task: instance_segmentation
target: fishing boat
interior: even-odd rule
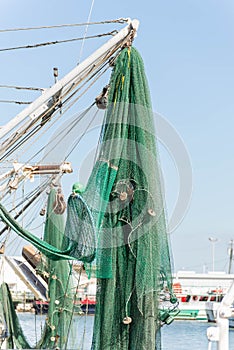
[[[210,293],[208,292],[204,293],[200,292],[192,292],[188,294],[184,293],[176,293],[179,303],[178,307],[180,311],[176,316],[175,319],[189,320],[204,321],[210,321],[209,318],[208,307],[209,303],[216,303],[218,306],[225,295],[221,292],[211,291]]]
[[[175,319],[179,319],[203,321],[210,322],[211,316],[210,304],[217,309],[220,305],[221,301],[233,282],[234,275],[222,272],[197,273],[193,271],[179,271],[175,274],[173,274],[173,288],[179,303],[178,307],[180,311],[178,315],[176,315]]]
[[[175,274],[173,274],[173,290],[178,302],[178,309],[174,317],[175,320],[191,320],[209,322],[215,322],[216,313],[224,296],[227,292],[233,280],[234,276],[231,274],[227,274],[223,272],[219,272],[203,273],[199,274],[192,271],[179,271]],[[84,281],[80,285],[79,293],[81,308],[84,312],[85,310],[90,314],[95,314],[96,296],[96,286],[97,282],[96,278],[92,278]],[[41,301],[42,302],[37,301],[37,305],[39,306],[42,313],[48,313],[48,303]],[[230,324],[233,322],[230,319]]]
[[[89,313],[89,306],[94,305],[89,298],[80,300],[79,294],[83,269],[88,279],[95,277],[97,281],[95,301],[95,316],[92,343],[92,350],[108,349],[149,350],[160,349],[160,331],[162,326],[172,323],[178,304],[172,285],[171,261],[163,196],[162,192],[151,101],[142,58],[132,44],[139,26],[138,20],[120,20],[125,26],[121,31],[108,33],[113,37],[62,78],[58,80],[58,69],[54,69],[55,84],[44,90],[38,98],[0,128],[1,147],[0,152],[2,164],[8,164],[9,169],[1,174],[1,192],[0,215],[3,225],[1,231],[3,255],[9,243],[12,232],[35,247],[36,252],[31,264],[36,273],[46,284],[43,297],[37,297],[35,305],[49,307],[41,339],[31,345],[21,327],[13,304],[10,286],[6,283],[1,283],[0,296],[3,308],[2,313],[7,329],[6,335],[2,342],[4,347],[25,349],[34,348],[65,349],[78,348],[77,319]],[[99,140],[91,172],[85,186],[78,181],[71,183],[68,201],[63,194],[62,177],[71,175],[73,170],[68,158],[89,128],[97,125],[97,115],[100,110],[102,118]],[[61,122],[62,117],[109,68],[112,74],[92,100],[90,106],[68,121]],[[40,204],[36,212],[36,227],[43,227],[38,236],[27,226],[25,213],[31,208],[36,209],[35,203]],[[57,132],[44,139],[44,132],[55,128],[55,122],[62,123]],[[30,275],[25,263],[14,262],[23,275]],[[74,266],[78,260],[83,266],[78,272]],[[54,162],[48,161],[51,155],[56,155]],[[40,137],[39,147],[33,143]],[[79,317],[77,307],[82,311]],[[9,160],[15,158],[12,165]],[[86,332],[79,329],[78,333]]]

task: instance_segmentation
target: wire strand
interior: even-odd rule
[[[79,41],[83,40],[83,38],[82,38],[78,37],[80,38],[75,38],[63,40],[58,40],[49,42],[45,42],[32,45],[25,45],[13,47],[6,48],[0,49],[0,52],[17,50],[20,49],[30,49],[35,48],[52,45],[63,43],[73,42],[75,41]],[[113,30],[113,31],[101,34],[94,35],[88,36],[85,39],[89,39],[98,38],[105,36],[108,36],[117,34],[118,31],[117,30]]]
[[[79,58],[78,63],[79,64],[83,53],[84,45],[85,40],[87,35],[89,24],[92,12],[94,4],[94,1],[96,0],[92,0],[92,1],[89,13],[87,22],[88,22],[85,28],[84,34],[80,50]]]
[[[42,88],[28,87],[17,86],[9,85],[0,85],[0,88],[12,88],[22,90],[32,90],[39,91],[43,91],[46,90]]]
[[[0,100],[0,103],[13,103],[21,105],[24,104],[31,104],[32,102],[33,101],[29,102],[31,101],[21,101],[7,100]]]
[[[31,30],[50,29],[55,28],[74,27],[79,26],[94,25],[105,24],[116,23],[123,24],[127,22],[128,22],[128,18],[118,18],[120,19],[101,21],[97,22],[79,23],[69,24],[65,24],[46,26],[42,26],[28,27],[10,28],[4,29],[0,29],[0,33],[6,32],[23,31]]]

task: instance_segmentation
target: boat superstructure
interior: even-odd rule
[[[179,302],[178,309],[179,307],[180,313],[174,318],[179,319],[205,321],[209,321],[209,306],[213,303],[218,307],[224,296],[230,287],[234,278],[234,274],[229,274],[222,272],[197,273],[193,271],[179,271],[173,275],[173,287]]]

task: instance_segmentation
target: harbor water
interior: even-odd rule
[[[206,322],[190,321],[174,321],[171,325],[163,327],[161,336],[162,350],[208,350],[208,342],[206,334],[207,328],[215,325]],[[33,345],[35,344],[35,340],[39,340],[42,332],[45,316],[35,316],[34,314],[26,313],[19,313],[18,315],[20,319],[21,325],[27,336],[28,341]],[[74,348],[77,350],[90,350],[94,317],[90,316],[84,317],[77,317],[77,329],[82,331],[76,333],[78,347]],[[234,329],[230,329],[229,334],[230,345],[229,348],[234,350]],[[213,343],[211,349],[216,350],[216,343]],[[74,350],[71,348],[67,348],[67,350]]]

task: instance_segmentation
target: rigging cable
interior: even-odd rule
[[[52,180],[50,178],[48,179],[47,179],[40,185],[32,191],[26,196],[25,196],[21,198],[25,198],[24,199],[16,205],[16,209],[19,205],[20,207],[25,201],[29,201],[28,202],[25,206],[26,208],[31,202],[31,201],[35,200],[41,193],[43,193],[46,188],[50,185]],[[13,210],[9,210],[9,213],[13,212],[11,211]],[[0,234],[1,236],[1,232],[0,230]]]
[[[83,87],[86,83],[92,79],[93,79],[94,79],[91,83],[75,100],[71,103],[63,113],[63,114],[76,103],[79,98],[101,77],[106,71],[109,67],[107,67],[104,71],[100,71],[106,66],[107,62],[105,62],[102,67],[100,67],[98,71],[93,74],[87,81],[85,81],[83,85],[79,88],[70,96],[63,102],[65,103],[70,100],[72,96]],[[69,130],[65,133],[67,134],[78,124],[89,111],[95,104],[95,102],[93,102],[85,111],[80,114],[78,119],[76,121],[76,119],[70,124],[69,125]],[[64,159],[64,161],[67,160],[68,156],[72,153],[79,143],[85,134],[85,131],[76,142],[74,147],[72,149],[67,155]],[[56,145],[58,145],[61,141],[59,138],[58,141],[52,149],[48,152],[47,152],[45,156],[48,156],[49,153],[55,149]],[[89,121],[88,126],[86,129],[87,131],[90,126],[95,118],[97,114],[97,111],[94,116],[90,122]],[[64,128],[60,133],[56,135],[53,141],[60,136],[62,136],[63,139],[65,137],[62,134],[64,130]],[[44,147],[40,149],[37,153],[37,154],[43,151],[47,146],[44,146]],[[95,75],[97,75],[97,76],[94,80]]]
[[[29,135],[19,142],[18,143],[14,148],[8,151],[8,154],[13,152],[13,151],[19,147],[37,132],[38,130],[35,129],[39,126],[37,126],[32,130],[31,130]],[[46,145],[42,147],[28,160],[28,164],[29,163],[46,148],[49,145]],[[48,128],[35,140],[31,142],[34,143],[52,126],[59,120],[57,119],[58,120],[54,120],[52,124],[48,126]],[[93,103],[91,106],[86,109],[83,113],[85,115],[93,105]],[[54,139],[53,141],[59,136],[60,136],[62,132],[60,132]],[[83,118],[81,115],[81,117],[77,122],[77,123]],[[48,155],[50,153],[48,153],[44,155],[44,157]],[[58,144],[61,140],[60,140],[56,143]],[[59,115],[59,118],[61,118],[61,115]],[[71,125],[67,126],[70,127],[71,127]],[[29,144],[29,148],[31,147]],[[64,115],[64,112],[63,113]],[[25,151],[24,152],[25,154]]]
[[[122,41],[110,52],[105,55],[101,60],[102,63],[98,62],[88,71],[86,73],[86,78],[89,77],[88,76],[94,68],[97,69],[99,65],[99,69],[98,72],[100,70],[100,66],[104,61],[104,66],[107,61],[116,51],[122,47],[124,41],[125,43],[132,34],[133,33],[128,33],[123,41]],[[65,92],[63,96],[58,99],[50,108],[50,109],[45,112],[45,115],[49,113],[49,111],[52,111],[53,107],[54,107],[58,106],[61,102],[61,98],[65,96],[70,92],[71,88]],[[44,116],[40,116],[36,119],[34,119],[32,123],[28,124],[26,129],[25,128],[24,133],[27,131],[27,128],[30,128],[34,124],[40,119]],[[73,88],[79,84],[81,82],[79,81],[75,83],[74,83],[72,87]],[[51,119],[50,118],[50,116],[47,121],[45,118],[45,122],[46,122]],[[84,75],[82,80],[84,80],[85,79],[85,75]],[[8,155],[10,151],[12,154],[12,150],[11,150],[8,151]],[[92,74],[94,75],[93,76],[98,73],[96,72]],[[8,149],[11,145],[8,144]],[[3,157],[0,159],[4,159],[4,155]],[[69,98],[64,102],[65,103]],[[15,143],[16,139],[14,142]]]
[[[59,140],[55,143],[55,144],[53,148],[49,150],[45,155],[44,153],[44,157],[48,156],[50,152],[54,150],[59,143],[61,142],[61,138],[63,138],[62,139],[67,135],[68,135],[71,130],[82,120],[91,109],[93,107],[94,103],[90,105],[85,111],[78,115],[78,118],[76,119],[68,125],[69,130],[66,131],[66,129],[61,131],[54,137],[53,142],[57,139]],[[38,151],[36,155],[43,151],[49,145],[45,145],[47,146],[44,146]],[[64,136],[64,131],[66,132]],[[67,158],[63,159],[66,160],[66,159]]]
[[[98,112],[98,109],[89,123],[88,123],[86,128],[85,130],[74,144],[70,151],[66,156],[64,160],[66,160],[71,153],[72,153],[79,143],[86,133],[88,129],[89,131],[90,126],[94,120]]]
[[[28,104],[28,105],[32,103],[32,101],[21,101],[7,100],[0,100],[0,103],[13,103],[21,105],[24,104]]]
[[[94,1],[96,0],[92,0],[92,1],[88,17],[87,21],[87,25],[86,25],[83,38],[81,46],[80,51],[78,62],[77,64],[79,64],[83,53],[84,45],[85,40],[87,35],[89,24],[92,12],[94,4]]]
[[[27,90],[40,91],[42,92],[46,89],[41,88],[29,87],[16,86],[10,85],[0,85],[0,88],[12,88],[22,90]]]
[[[93,80],[83,92],[72,102],[67,106],[66,110],[61,113],[60,114],[58,118],[54,122],[50,124],[43,134],[50,128],[54,125],[54,123],[58,121],[59,117],[60,119],[64,113],[75,104],[82,95],[96,82],[106,71],[109,67],[104,68],[108,63],[109,62],[104,62],[104,64],[90,77],[71,95],[62,103],[65,104],[80,90],[80,89],[92,79],[94,79]],[[2,160],[9,155],[13,153],[16,149],[18,150],[20,146],[26,142],[41,129],[42,125],[40,123],[39,125],[35,125],[35,126],[29,133],[29,134],[24,136],[23,139],[19,140],[15,145],[4,154],[1,159]],[[55,105],[59,103],[58,100],[55,104],[50,107],[49,111],[45,112],[47,113],[54,108]],[[43,146],[36,154],[36,155],[43,151],[46,146]],[[37,121],[38,120],[34,120],[34,125]],[[58,110],[54,112],[55,115],[58,111]],[[29,126],[33,126],[32,122]],[[30,161],[35,157],[33,157],[28,161]],[[94,80],[95,75],[97,75],[95,79]],[[67,93],[63,95],[69,94]],[[26,130],[24,130],[25,134]],[[42,136],[41,134],[39,138]],[[90,108],[89,106],[88,109]]]
[[[96,22],[81,23],[69,24],[64,24],[47,26],[43,26],[27,27],[16,28],[0,29],[0,33],[3,32],[24,31],[30,30],[49,29],[55,28],[72,27],[80,26],[93,25],[105,24],[116,23],[123,24],[127,22],[128,22],[129,19],[127,18],[118,18],[120,19],[102,21]]]
[[[14,146],[11,148],[4,154],[3,155],[0,160],[4,160],[6,157],[14,152],[15,149],[17,149],[25,142],[36,133],[37,133],[46,122],[50,120],[50,118],[47,119],[44,117],[56,107],[60,104],[60,99],[64,97],[69,94],[70,90],[69,90],[65,92],[63,96],[61,96],[59,100],[55,101],[53,105],[46,111],[44,115],[40,116],[36,119],[34,119],[31,123],[27,125],[27,128],[23,130],[23,134],[22,135],[26,133],[28,128],[30,128],[40,120],[46,119],[42,125],[42,123],[38,125],[37,125],[31,130],[29,134],[24,136],[23,139],[19,140],[17,144],[15,139],[13,139],[12,144],[14,140]],[[88,86],[84,92],[77,97],[73,103],[68,106],[66,110],[68,110],[94,83],[103,73],[104,74],[107,69],[102,73],[100,72],[105,66],[109,62],[104,62],[100,68],[89,77],[87,72],[83,79],[88,78],[80,87],[63,102],[63,105],[67,103],[73,96],[76,93],[90,80],[96,75],[97,75],[96,79]],[[79,80],[79,82],[73,85],[72,88],[74,89],[80,82]],[[8,144],[8,148],[12,146]],[[61,115],[64,114],[64,110],[63,113],[60,113]],[[57,110],[53,113],[56,114]],[[97,68],[97,64],[95,67]]]
[[[60,40],[53,41],[40,43],[32,45],[25,45],[13,47],[6,48],[0,49],[0,52],[17,50],[20,49],[29,49],[36,48],[44,46],[54,45],[57,44],[71,42],[84,40],[80,37],[78,38],[74,38],[70,39]],[[112,36],[118,33],[118,31],[117,30],[113,30],[113,31],[105,33],[88,36],[84,39],[88,39],[99,38],[105,36]]]
[[[27,196],[18,198],[18,200],[19,202],[15,205],[13,209],[9,210],[9,213],[12,213],[12,211],[23,205],[24,202],[27,201],[28,201],[29,204],[33,199],[33,198],[36,199],[39,195],[40,194],[49,186],[52,180],[50,179],[46,179],[42,184],[28,194]],[[28,204],[26,202],[25,206],[27,209]],[[0,234],[1,236],[1,232],[0,230]],[[21,211],[20,209],[19,213]],[[24,199],[21,199],[22,198]]]

